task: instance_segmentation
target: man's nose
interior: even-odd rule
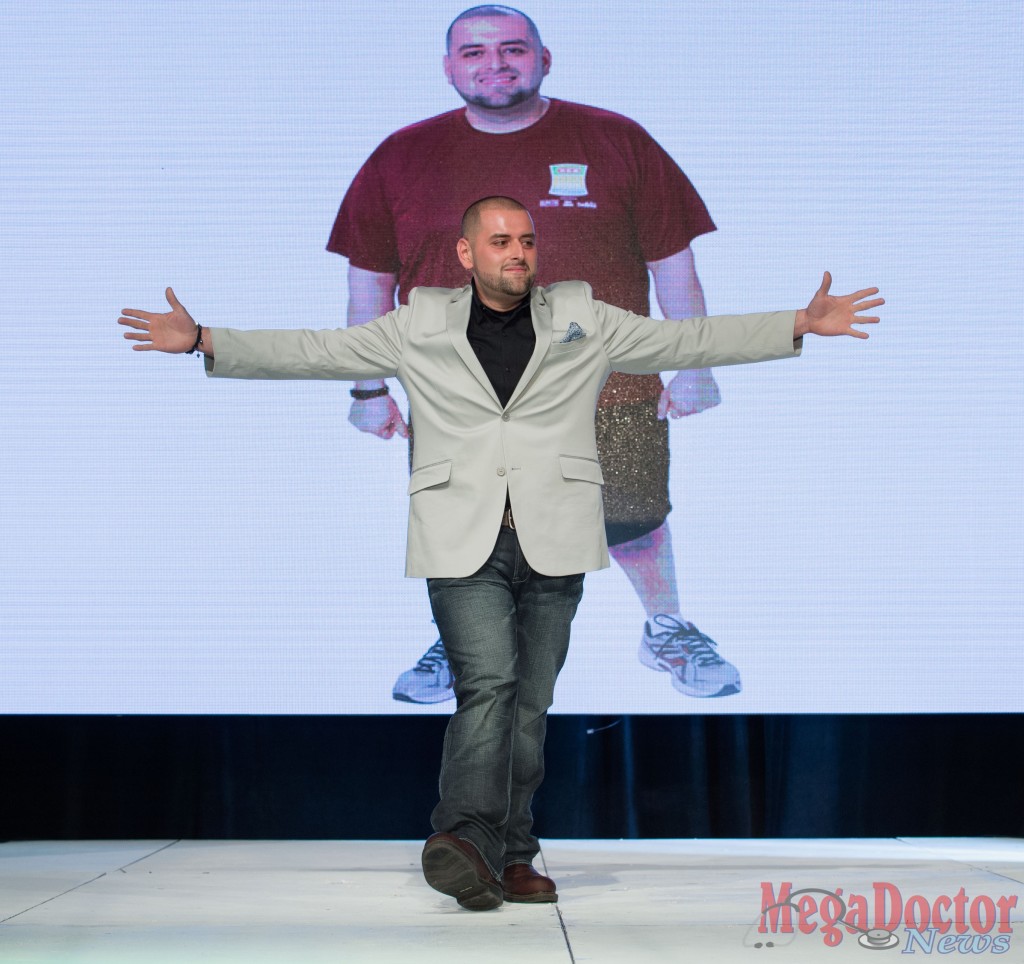
[[[506,64],[504,54],[500,48],[492,48],[488,53],[488,67],[492,70],[501,70]]]

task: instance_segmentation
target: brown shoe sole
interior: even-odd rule
[[[424,849],[422,857],[422,869],[426,881],[433,889],[456,899],[460,906],[470,910],[488,910],[498,908],[503,902],[502,890],[495,882],[486,880],[480,877],[472,858],[451,842],[441,840],[432,843]]]
[[[549,891],[545,891],[529,894],[518,895],[504,890],[503,895],[505,901],[511,903],[555,903],[558,899],[557,893]]]

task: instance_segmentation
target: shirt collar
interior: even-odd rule
[[[507,323],[515,319],[524,308],[529,308],[532,293],[532,289],[526,293],[521,301],[508,310],[500,311],[490,308],[481,301],[476,290],[475,281],[471,279],[472,297],[471,313],[476,317]]]

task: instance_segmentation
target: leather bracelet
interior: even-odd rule
[[[366,400],[383,396],[389,394],[389,387],[386,385],[382,387],[374,389],[350,389],[350,394],[353,399],[358,400]]]
[[[195,353],[199,347],[202,341],[202,337],[203,329],[200,323],[197,327],[197,335],[194,343],[191,349],[185,352],[190,355]]]

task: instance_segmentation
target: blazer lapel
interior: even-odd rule
[[[446,309],[446,325],[449,337],[453,347],[463,361],[469,371],[477,380],[500,409],[500,402],[491,383],[468,341],[467,332],[472,294],[472,290],[469,285],[454,294]]]
[[[553,327],[550,307],[546,301],[543,289],[537,286],[531,293],[531,315],[536,339],[533,353],[508,403],[508,409],[514,404],[526,389],[540,367],[550,347]]]

